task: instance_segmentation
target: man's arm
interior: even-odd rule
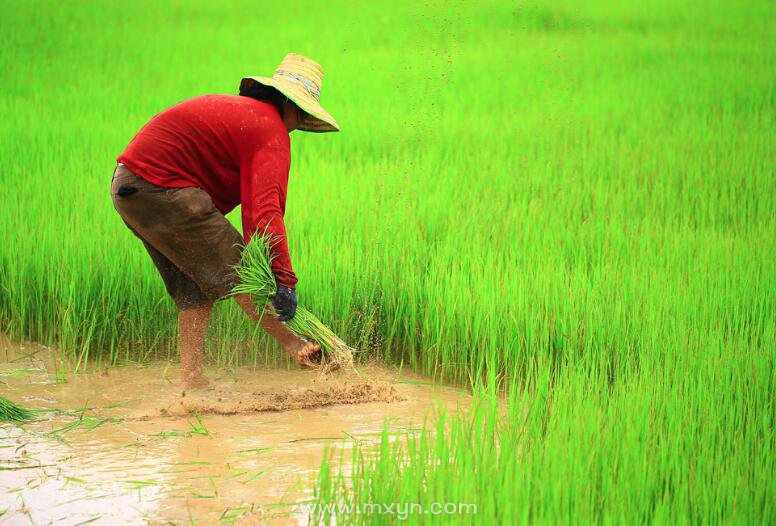
[[[256,232],[269,234],[273,239],[272,252],[273,256],[272,269],[278,285],[293,289],[298,281],[292,269],[283,217],[285,210],[289,169],[290,169],[290,153],[287,143],[274,146],[268,146],[258,150],[241,164],[241,197],[243,233],[246,244]]]

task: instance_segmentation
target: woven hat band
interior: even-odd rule
[[[324,75],[323,69],[318,63],[307,57],[293,53],[289,53],[284,58],[273,74],[271,78],[258,76],[245,77],[241,80],[240,87],[241,91],[256,83],[274,88],[307,113],[305,119],[299,124],[298,129],[307,131],[322,132],[339,131],[339,126],[334,118],[320,104],[322,80]]]
[[[317,101],[320,100],[320,88],[311,80],[297,73],[281,70],[277,70],[272,77],[282,77],[300,85],[305,91]]]

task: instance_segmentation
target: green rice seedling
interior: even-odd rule
[[[97,415],[85,415],[81,414],[77,419],[49,432],[48,435],[55,437],[60,437],[64,433],[79,429],[89,432],[103,425],[110,423],[120,423],[125,420],[122,418],[110,418]]]
[[[264,469],[259,471],[254,474],[242,483],[245,484],[249,484],[256,481],[257,480],[265,474],[269,469],[270,468],[266,468]]]
[[[273,257],[271,250],[273,242],[270,236],[256,234],[245,247],[241,263],[236,269],[241,283],[233,289],[233,294],[249,294],[260,311],[266,312],[271,309],[270,298],[278,291],[271,265]],[[334,369],[352,365],[354,350],[341,339],[305,307],[299,306],[294,317],[285,323],[295,334],[319,344],[322,350],[321,366],[326,369]]]
[[[5,422],[23,422],[30,419],[32,416],[32,411],[23,407],[4,397],[0,396],[0,421]]]
[[[218,520],[222,523],[227,522],[232,523],[241,518],[253,508],[247,505],[242,506],[230,507],[225,508]]]
[[[11,370],[3,372],[0,376],[9,377],[23,377],[28,376],[34,374],[40,373],[40,371],[36,369],[18,369],[16,370]]]
[[[193,413],[197,421],[197,424],[191,421],[188,422],[191,428],[190,434],[209,435],[209,432],[206,427],[201,417],[198,413]]]
[[[128,480],[121,481],[128,485],[130,489],[141,489],[147,487],[160,485],[160,482],[155,481],[143,480],[135,480],[132,479]]]

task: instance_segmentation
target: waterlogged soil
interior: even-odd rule
[[[365,444],[379,442],[385,425],[396,440],[413,432],[440,407],[449,411],[468,406],[470,397],[460,390],[437,386],[415,375],[376,365],[358,368],[358,373],[340,373],[324,377],[312,371],[244,367],[226,371],[213,369],[208,372],[219,381],[216,389],[182,396],[178,387],[179,371],[174,363],[121,366],[77,372],[55,351],[39,345],[12,345],[0,339],[0,394],[38,411],[35,420],[22,426],[0,423],[0,524],[209,524],[221,522],[241,524],[307,523],[307,514],[298,506],[312,498],[312,489],[325,448],[334,449],[336,459],[356,441]]]

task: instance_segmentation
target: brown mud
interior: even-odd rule
[[[324,375],[312,371],[243,367],[226,371],[213,369],[205,371],[217,381],[214,389],[180,395],[178,364],[127,365],[76,373],[55,351],[36,345],[12,345],[0,340],[0,393],[29,408],[43,410],[34,421],[21,427],[0,423],[0,524],[117,524],[306,523],[306,515],[294,506],[311,498],[316,474],[326,447],[335,450],[335,460],[356,441],[365,444],[378,442],[385,426],[396,439],[413,432],[440,407],[449,411],[469,406],[469,395],[460,390],[437,386],[419,376],[378,365]]]
[[[212,414],[231,415],[249,412],[276,412],[305,409],[343,404],[360,404],[374,402],[392,403],[404,400],[396,388],[387,382],[363,381],[355,383],[332,383],[315,388],[297,388],[288,390],[256,392],[249,395],[237,395],[222,391],[214,401],[213,397],[190,395],[182,398],[170,406],[160,410],[159,416],[183,416],[193,414]]]

